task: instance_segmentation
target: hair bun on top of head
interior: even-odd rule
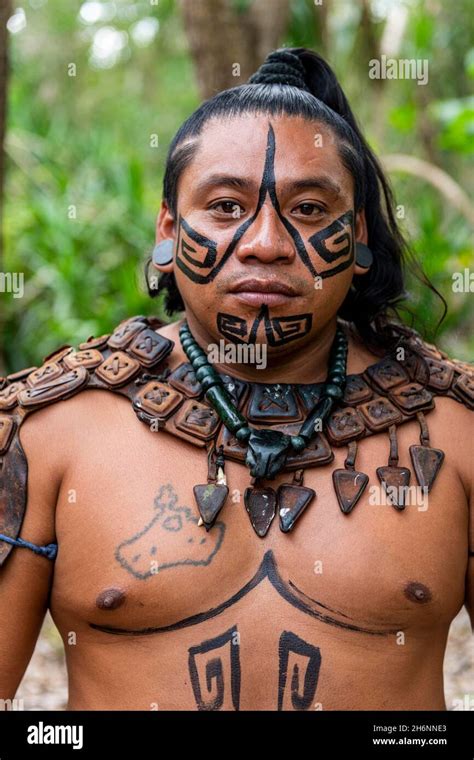
[[[265,61],[255,73],[249,78],[248,83],[253,84],[279,84],[290,85],[310,92],[305,80],[305,68],[297,55],[284,48],[281,48],[268,55]]]

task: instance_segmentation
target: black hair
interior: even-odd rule
[[[354,277],[352,285],[338,313],[369,348],[378,353],[394,344],[389,315],[399,318],[397,307],[407,296],[405,288],[405,267],[407,263],[418,278],[442,299],[445,310],[440,323],[446,314],[446,302],[430,282],[420,265],[412,255],[397,225],[391,188],[377,159],[365,140],[342,89],[332,69],[319,54],[304,48],[285,48],[273,52],[248,83],[221,92],[202,103],[178,130],[169,148],[163,184],[163,197],[173,217],[177,218],[178,183],[183,170],[189,165],[198,148],[197,138],[210,118],[231,117],[245,114],[288,115],[324,123],[333,131],[338,139],[338,150],[343,163],[353,177],[355,211],[365,208],[369,247],[373,253],[373,263],[368,273]],[[173,274],[160,275],[158,287],[147,289],[152,297],[164,292],[166,312],[170,315],[185,308]],[[148,279],[149,258],[146,269]]]

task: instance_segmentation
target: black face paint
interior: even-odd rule
[[[350,266],[354,257],[353,230],[353,212],[349,210],[323,230],[312,236],[308,241],[325,263],[330,263],[345,256],[349,258],[330,269],[322,269],[320,272],[313,262],[298,230],[281,212],[276,191],[275,174],[275,136],[273,127],[269,125],[267,140],[266,157],[256,210],[252,217],[239,226],[227,248],[219,253],[217,243],[196,231],[179,214],[178,225],[178,238],[176,260],[177,265],[186,276],[197,284],[206,284],[213,281],[235,249],[239,241],[258,216],[268,194],[279,218],[292,239],[297,253],[301,260],[313,277],[327,278]],[[342,248],[338,247],[342,243],[346,243]]]
[[[334,267],[321,271],[318,275],[322,278],[326,278],[344,270],[352,264],[354,257],[353,228],[353,212],[349,210],[324,229],[314,234],[309,240],[321,258],[327,263],[331,263],[345,257],[345,260]]]
[[[217,329],[221,334],[232,342],[251,344],[255,343],[259,325],[263,320],[265,333],[267,341],[270,346],[280,346],[305,336],[311,330],[312,322],[312,317],[311,313],[281,317],[269,317],[268,306],[262,305],[261,310],[249,328],[246,320],[234,315],[218,312],[217,317]]]

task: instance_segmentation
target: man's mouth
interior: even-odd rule
[[[232,286],[229,291],[239,301],[250,305],[254,305],[258,306],[263,304],[272,305],[281,305],[286,303],[299,295],[290,285],[274,280],[268,280],[246,279]]]

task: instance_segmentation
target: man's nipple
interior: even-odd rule
[[[112,587],[104,590],[96,597],[96,605],[99,609],[106,610],[114,610],[121,606],[126,601],[126,594],[119,588]]]
[[[404,592],[406,598],[410,600],[419,604],[423,604],[432,601],[432,595],[430,589],[425,585],[419,582],[413,581],[405,585]]]

